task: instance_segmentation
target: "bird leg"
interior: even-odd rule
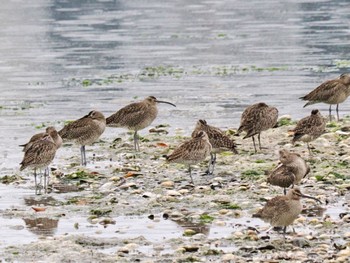
[[[254,146],[255,153],[257,153],[256,144],[255,143],[255,139],[253,135],[252,138]]]
[[[38,188],[37,181],[37,177],[36,168],[34,168],[34,174],[35,188],[35,194],[38,195],[38,191],[37,193]]]
[[[258,136],[259,149],[262,150],[260,137],[261,133],[259,131]]]
[[[86,158],[85,145],[82,145],[81,148],[81,164],[82,166],[86,166],[87,165]]]
[[[209,174],[212,175],[214,171],[216,162],[216,153],[211,153],[211,166],[212,170],[210,171],[209,169]]]
[[[134,136],[134,147],[136,151],[140,151],[139,143],[138,142],[138,138],[137,131],[135,131]]]
[[[339,104],[337,104],[336,108],[337,118],[338,123],[339,121],[339,111],[338,110]]]
[[[208,168],[203,175],[212,175],[215,167],[216,159],[216,153],[210,153],[210,158],[211,156],[208,166]]]
[[[191,172],[191,167],[189,164],[189,168],[188,171],[190,175],[192,185],[193,183],[194,185],[194,183]]]
[[[331,123],[332,120],[331,109],[331,105],[330,103],[329,112],[329,117]]]
[[[309,143],[307,143],[307,146],[309,153],[310,156],[313,156],[313,154],[309,145]]]
[[[48,189],[49,179],[49,167],[47,167],[44,172],[44,193],[46,194]]]

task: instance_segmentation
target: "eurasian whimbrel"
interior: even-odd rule
[[[300,201],[301,197],[306,198],[313,199],[321,203],[321,201],[313,197],[301,194],[299,187],[295,186],[294,188],[290,189],[286,195],[281,196],[277,196],[269,200],[262,209],[261,209],[255,214],[253,214],[253,217],[261,218],[265,222],[269,223],[273,227],[284,227],[284,235],[286,232],[286,227],[292,224],[297,217],[298,217],[302,210],[302,205]]]
[[[200,131],[204,131],[208,134],[209,141],[212,146],[212,153],[211,158],[207,172],[207,174],[213,174],[213,173],[215,166],[216,158],[216,154],[225,151],[229,150],[236,154],[238,154],[236,147],[237,147],[234,141],[230,138],[222,131],[220,129],[213,126],[208,125],[206,121],[204,120],[200,120],[196,123],[196,127],[192,133],[192,137],[195,137],[198,132]]]
[[[53,140],[53,141],[56,145],[57,149],[58,148],[62,145],[62,139],[55,128],[50,126],[46,128],[46,132],[39,133],[32,136],[29,141],[28,143],[19,146],[23,147],[23,152],[27,151],[34,142],[42,138],[45,134],[49,134]]]
[[[47,194],[48,179],[49,175],[49,170],[48,166],[54,158],[57,148],[57,147],[53,140],[49,134],[46,134],[40,138],[42,139],[35,140],[31,145],[26,151],[23,159],[21,163],[20,172],[28,167],[34,169],[35,189],[35,194],[40,194],[41,190],[37,183],[37,175],[36,171],[39,169],[45,168],[44,175],[44,189]],[[40,181],[41,183],[41,178]]]
[[[280,157],[279,158],[281,164],[274,169],[269,175],[267,179],[267,182],[273,185],[279,186],[284,188],[284,194],[287,194],[285,189],[292,185],[299,185],[301,181],[310,171],[310,167],[305,161],[299,154],[290,152],[282,148],[279,152]]]
[[[278,112],[277,108],[269,106],[262,102],[251,105],[246,108],[242,114],[241,119],[240,126],[237,133],[244,131],[248,134],[242,139],[245,139],[251,137],[253,141],[255,152],[257,152],[254,136],[258,133],[258,139],[260,151],[262,149],[260,139],[261,132],[272,128],[276,125],[278,117]]]
[[[164,103],[169,104],[175,107],[175,105],[169,102],[157,100],[154,96],[149,96],[140,102],[132,103],[124,107],[113,114],[106,119],[106,123],[108,127],[122,127],[127,128],[134,131],[134,146],[136,151],[140,150],[138,141],[138,137],[137,132],[145,128],[151,124],[157,116],[158,112],[157,103]]]
[[[316,110],[312,110],[311,115],[306,117],[299,120],[296,126],[293,130],[290,131],[294,133],[294,135],[292,141],[293,145],[296,141],[302,141],[307,143],[307,146],[310,154],[312,154],[311,150],[309,146],[309,142],[313,141],[324,133],[326,125],[326,122],[322,115],[320,114],[319,110],[315,109]]]
[[[77,144],[81,146],[81,164],[86,166],[87,162],[86,160],[85,145],[89,145],[93,143],[101,136],[105,129],[106,125],[106,120],[104,116],[101,112],[93,110],[87,115],[77,120],[70,123],[65,126],[59,131],[59,135],[62,137],[63,141],[72,141]]]
[[[177,147],[170,155],[166,156],[166,160],[171,163],[178,163],[187,164],[189,167],[189,172],[192,184],[193,184],[193,180],[191,172],[191,165],[204,161],[207,156],[211,154],[212,147],[209,141],[208,135],[203,131],[199,131],[195,136],[195,137],[190,140],[184,142]]]
[[[324,102],[322,103],[330,104],[329,109],[329,117],[331,121],[331,106],[336,105],[337,120],[339,121],[339,114],[338,110],[339,104],[345,101],[349,97],[350,93],[350,74],[348,73],[341,74],[337,79],[328,80],[324,82],[308,94],[299,99],[310,101],[303,106],[305,107],[317,103]]]

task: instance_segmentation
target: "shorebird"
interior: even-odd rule
[[[57,148],[57,147],[53,140],[49,134],[45,134],[39,139],[33,142],[31,146],[26,150],[24,157],[21,163],[20,172],[27,168],[31,168],[34,169],[35,190],[35,194],[41,194],[41,189],[37,183],[37,169],[45,168],[44,173],[44,190],[47,194],[47,188],[49,179],[46,177],[49,177],[49,170],[48,166],[54,158]],[[40,183],[41,185],[41,178]]]
[[[198,163],[204,160],[207,156],[211,154],[212,148],[207,133],[203,131],[199,131],[195,136],[195,137],[189,140],[184,142],[177,147],[169,156],[165,156],[167,161],[171,163],[178,163],[187,164],[189,168],[188,170],[191,178],[191,183],[194,184],[191,172],[191,165]]]
[[[316,110],[312,110],[311,115],[306,117],[299,120],[295,128],[290,132],[294,133],[294,135],[292,141],[293,145],[296,141],[302,141],[307,143],[308,150],[311,156],[312,152],[309,146],[309,142],[313,141],[324,133],[326,125],[326,122],[322,115],[320,114],[319,110],[315,109]]]
[[[113,114],[106,119],[106,123],[108,127],[120,127],[127,128],[134,131],[134,146],[136,151],[140,151],[137,132],[145,128],[151,124],[157,116],[158,112],[157,103],[165,103],[175,107],[177,106],[169,102],[157,100],[154,96],[149,96],[140,102],[132,103],[124,107]]]
[[[216,160],[216,154],[227,150],[231,151],[236,154],[238,154],[236,147],[237,147],[234,141],[228,137],[225,133],[218,128],[208,125],[206,121],[204,120],[200,120],[196,123],[196,127],[192,133],[192,137],[195,137],[198,132],[200,131],[204,131],[208,134],[209,141],[212,146],[212,152],[211,159],[209,163],[208,170],[205,172],[208,174],[213,174],[215,166]]]
[[[53,127],[47,127],[45,132],[40,133],[33,135],[30,139],[28,143],[19,146],[23,147],[23,152],[27,151],[35,141],[40,140],[44,135],[49,134],[53,140],[53,141],[56,145],[57,149],[58,148],[62,145],[62,139],[55,128]]]
[[[101,136],[105,129],[106,125],[106,120],[104,116],[101,112],[93,110],[87,115],[77,120],[70,123],[65,126],[59,131],[59,135],[62,137],[63,141],[72,141],[81,146],[81,164],[86,166],[87,162],[86,160],[85,145],[89,145],[93,143]]]
[[[242,139],[245,139],[251,137],[253,141],[255,152],[257,152],[254,135],[258,135],[259,148],[262,149],[261,144],[260,138],[261,132],[272,128],[276,125],[278,116],[278,112],[277,108],[268,106],[266,103],[261,102],[252,105],[246,108],[242,114],[241,119],[240,126],[238,129],[238,133],[244,131],[248,134]]]
[[[323,103],[330,104],[329,109],[329,117],[331,122],[331,106],[336,105],[337,120],[339,121],[339,114],[338,110],[339,104],[343,102],[347,99],[350,94],[350,73],[345,73],[340,75],[337,79],[328,80],[323,83],[308,94],[300,98],[300,99],[308,101],[304,106],[305,107],[313,104],[322,102]]]
[[[283,232],[285,235],[287,226],[291,225],[297,217],[298,217],[302,210],[302,205],[300,201],[301,197],[315,200],[320,203],[322,202],[319,199],[309,196],[302,194],[299,187],[294,187],[288,191],[287,195],[277,196],[269,200],[262,209],[252,216],[262,219],[265,222],[269,223],[273,227],[283,227]]]
[[[286,188],[291,187],[289,186],[299,185],[301,181],[310,171],[310,167],[300,155],[296,153],[292,153],[282,148],[279,152],[280,157],[279,158],[281,164],[276,167],[269,175],[266,181],[272,185],[280,186],[284,188],[284,194],[286,194]]]

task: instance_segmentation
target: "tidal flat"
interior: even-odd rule
[[[262,144],[268,147],[255,154],[251,138],[242,140],[242,136],[236,135],[236,127],[225,131],[237,142],[239,154],[224,152],[218,155],[214,175],[203,175],[208,165],[207,161],[193,167],[194,185],[191,185],[186,165],[166,164],[164,156],[172,151],[176,145],[189,138],[181,128],[172,133],[167,132],[174,128],[167,125],[151,128],[140,140],[141,152],[133,151],[132,134],[119,129],[110,129],[96,144],[87,147],[88,164],[86,168],[79,165],[80,160],[79,147],[69,144],[59,149],[51,167],[50,194],[38,196],[34,195],[34,178],[30,171],[20,173],[15,168],[1,172],[0,197],[0,217],[2,238],[0,242],[0,257],[3,262],[285,262],[348,262],[350,255],[350,156],[350,118],[346,117],[341,121],[328,123],[325,134],[312,143],[313,155],[309,155],[306,144],[298,143],[293,146],[288,131],[294,127],[295,121],[288,116],[281,116],[278,127],[262,133]],[[272,197],[283,194],[283,189],[266,184],[266,174],[278,164],[278,151],[282,148],[299,153],[311,166],[311,173],[301,183],[301,192],[321,199],[321,205],[311,200],[302,200],[303,211],[292,227],[288,227],[286,237],[274,230],[267,231],[271,226],[251,216]]]

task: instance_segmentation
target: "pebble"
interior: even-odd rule
[[[166,195],[171,196],[182,196],[182,194],[177,191],[173,190],[168,190],[166,193]]]
[[[174,188],[175,183],[172,181],[165,181],[161,183],[161,187],[166,188]]]

